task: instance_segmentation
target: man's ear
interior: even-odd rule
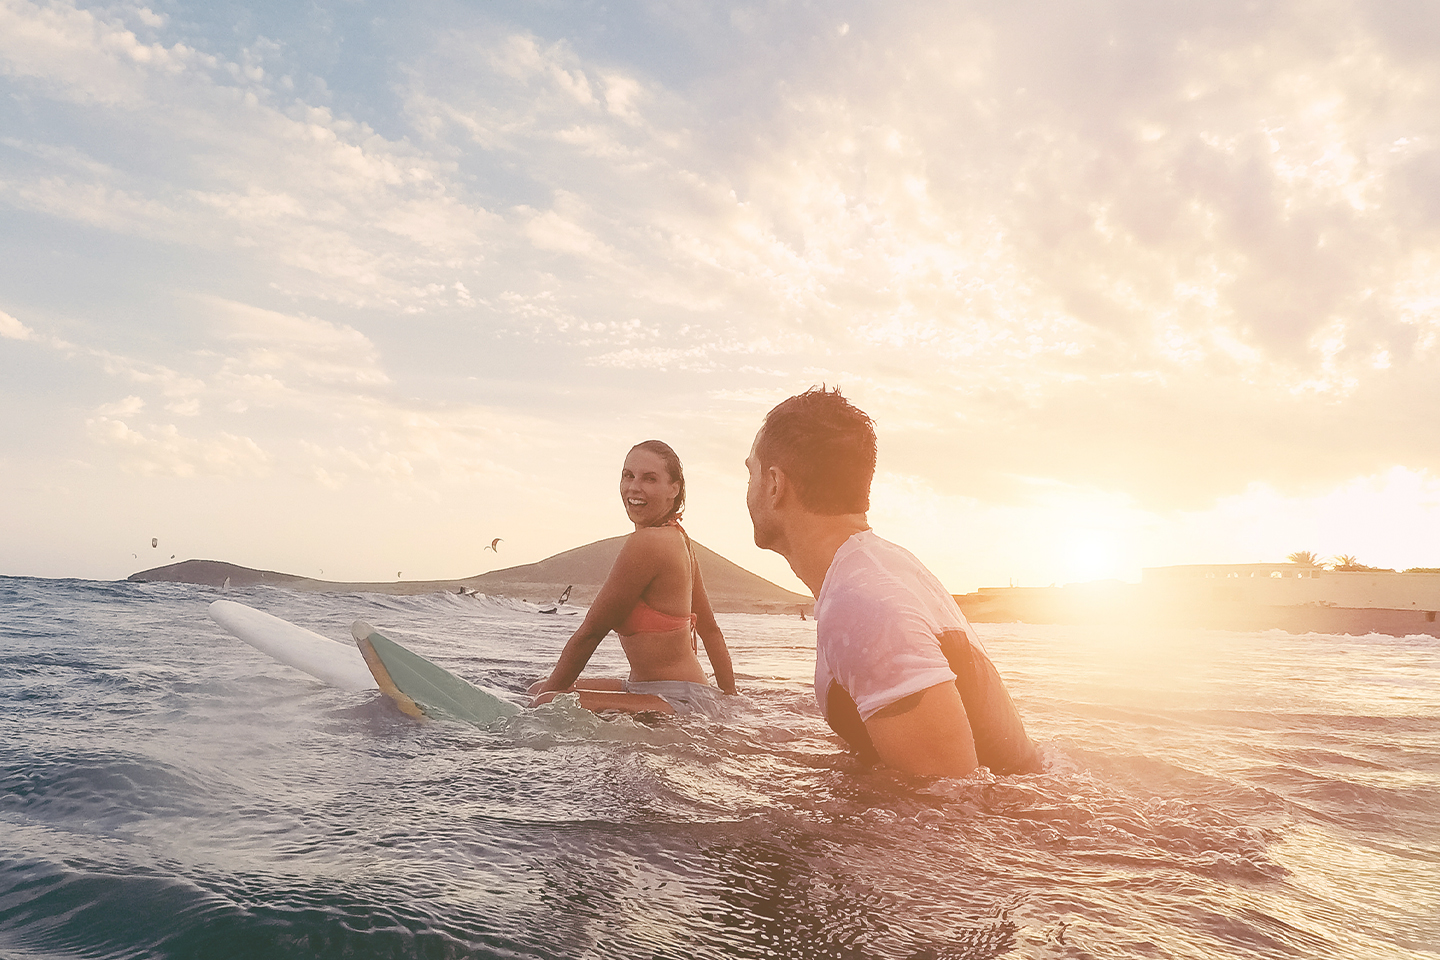
[[[791,495],[793,488],[787,476],[778,465],[773,465],[764,471],[763,482],[763,489],[766,496],[771,500],[772,506],[778,506]]]

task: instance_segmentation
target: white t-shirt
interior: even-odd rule
[[[839,683],[854,702],[862,720],[909,695],[956,679],[940,647],[938,635],[962,630],[976,650],[984,650],[953,598],[936,579],[910,552],[866,530],[853,535],[837,550],[816,600],[817,640],[815,695],[824,713],[832,683]]]

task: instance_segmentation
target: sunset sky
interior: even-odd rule
[[[952,590],[1138,576],[1146,565],[1280,560],[1297,549],[1388,567],[1440,566],[1440,6],[1430,0],[853,3],[537,2],[0,2],[0,574],[111,579],[176,558],[202,557],[332,579],[454,578],[521,563],[628,530],[616,487],[625,450],[649,436],[670,441],[687,465],[691,535],[742,565],[798,590],[782,559],[754,548],[744,502],[744,455],[766,409],[812,384],[837,384],[878,422],[881,458],[870,518],[878,533],[913,549]]]

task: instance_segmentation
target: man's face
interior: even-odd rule
[[[762,495],[765,482],[757,452],[760,434],[758,431],[746,462],[748,473],[748,480],[746,500],[752,522],[754,542],[763,549],[773,549],[778,540],[778,523],[774,513],[765,502]]]

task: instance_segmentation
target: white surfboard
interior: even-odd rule
[[[279,618],[234,601],[217,599],[209,607],[210,616],[229,632],[277,660],[335,687],[348,690],[378,689],[377,683],[359,650],[355,646],[333,640]]]

